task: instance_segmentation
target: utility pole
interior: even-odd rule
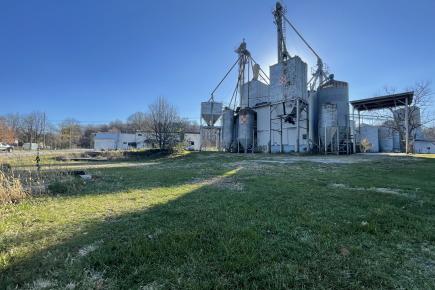
[[[72,127],[70,124],[69,133],[69,149],[72,149]]]

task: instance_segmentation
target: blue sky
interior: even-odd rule
[[[124,120],[135,111],[144,111],[157,96],[163,96],[176,106],[182,116],[198,120],[200,102],[208,99],[210,93],[236,58],[234,50],[245,37],[249,49],[256,60],[268,71],[268,66],[276,62],[276,35],[271,12],[274,6],[274,0],[217,0],[213,1],[185,0],[148,1],[142,0],[32,0],[26,1],[0,0],[0,114],[19,112],[26,113],[36,110],[45,111],[53,122],[72,117],[85,123],[101,123],[116,119]],[[435,0],[367,0],[287,1],[288,16],[322,57],[337,79],[350,82],[350,99],[370,97],[387,85],[402,88],[422,80],[430,80],[435,86]],[[290,54],[297,54],[310,64],[314,64],[315,59],[294,34],[288,29],[287,43]],[[217,99],[227,102],[236,81],[232,75],[217,94]]]

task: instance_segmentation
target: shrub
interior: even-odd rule
[[[171,149],[149,149],[145,150],[127,151],[123,152],[125,157],[128,158],[138,159],[147,158],[156,158],[163,157],[171,155],[174,151]]]
[[[6,174],[2,171],[0,171],[0,204],[17,202],[19,200],[28,196],[24,189],[20,180],[11,174]]]
[[[361,145],[361,151],[365,153],[371,150],[372,146],[372,142],[371,144],[370,142],[367,138],[363,138],[365,139],[361,140],[360,147]]]

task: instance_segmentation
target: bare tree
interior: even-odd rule
[[[151,129],[154,134],[156,141],[158,144],[160,149],[166,149],[170,148],[176,144],[177,140],[182,129],[181,122],[180,118],[174,106],[168,103],[163,97],[159,97],[154,103],[149,106],[149,114]]]
[[[3,117],[5,122],[6,122],[6,125],[13,130],[15,137],[19,139],[21,134],[22,117],[17,113],[13,114],[9,114]]]
[[[435,141],[435,126],[432,126],[428,127],[424,129],[424,133],[425,137],[432,141]]]
[[[66,119],[60,123],[61,146],[64,148],[73,148],[73,145],[78,145],[82,134],[81,126],[77,120],[70,118],[71,119]]]
[[[11,127],[9,126],[8,125],[5,119],[5,118],[0,117],[0,142],[4,142],[5,143],[10,144],[14,143],[15,139],[15,133]]]
[[[136,112],[128,117],[127,122],[128,126],[132,132],[144,132],[148,130],[150,130],[150,124],[151,124],[149,116],[146,113],[142,112]]]
[[[185,132],[192,133],[199,133],[200,129],[199,123],[196,121],[192,121],[187,119],[183,119],[182,122],[183,131]]]
[[[39,112],[35,111],[23,117],[20,125],[22,133],[22,136],[25,142],[36,143],[44,141],[43,138],[46,128],[47,122],[46,114],[43,112]]]

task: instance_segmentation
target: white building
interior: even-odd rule
[[[184,141],[186,144],[186,149],[188,150],[195,151],[199,151],[200,149],[200,133],[185,133],[184,136]]]
[[[94,141],[94,150],[121,150],[149,148],[153,147],[152,141],[152,137],[151,133],[138,133],[132,134],[116,132],[101,132],[95,134]]]
[[[413,144],[413,147],[414,153],[421,154],[435,154],[435,141],[423,140],[415,140]]]

